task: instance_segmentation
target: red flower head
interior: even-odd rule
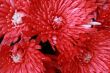
[[[65,73],[108,73],[110,72],[109,63],[110,59],[109,55],[110,47],[109,42],[110,44],[110,36],[108,30],[103,29],[103,31],[96,31],[100,28],[98,27],[104,28],[108,28],[109,26],[110,10],[109,12],[110,6],[110,1],[104,0],[0,0],[0,73],[56,73],[60,72]],[[52,54],[50,54],[50,49],[52,52]],[[49,53],[44,53],[47,52]]]
[[[110,68],[109,63],[110,65],[109,61],[110,63],[110,51],[109,53],[110,49],[110,38],[109,38],[110,36],[104,36],[107,34],[102,34],[106,32],[101,32],[99,33],[93,35],[93,33],[89,42],[89,40],[85,40],[87,41],[83,44],[86,44],[82,46],[79,46],[72,48],[71,49],[69,52],[65,52],[59,56],[59,60],[58,61],[60,68],[62,72],[63,73],[108,73],[110,72]],[[108,34],[107,31],[106,33]]]
[[[31,2],[32,4],[30,6],[30,14],[29,14],[33,20],[35,20],[34,22],[36,26],[35,25],[37,31],[40,32],[39,36],[38,36],[42,41],[46,41],[48,40],[50,41],[52,46],[56,45],[60,45],[62,44],[58,44],[62,39],[63,41],[63,38],[67,41],[65,38],[69,39],[70,38],[74,38],[78,37],[78,34],[81,33],[90,32],[88,31],[92,30],[91,26],[92,27],[91,23],[92,24],[91,20],[95,17],[94,12],[97,7],[96,2],[95,4],[95,0],[89,0],[91,1],[83,0],[84,1],[78,0],[44,0],[46,1],[42,0],[32,0]]]
[[[34,33],[33,31],[35,31],[31,29],[33,29],[33,26],[29,24],[31,23],[27,22],[29,21],[29,15],[26,13],[28,13],[29,3],[28,1],[16,0],[1,0],[0,3],[0,38],[3,37],[4,37],[3,43],[1,44],[9,44],[17,39],[18,39],[19,36],[21,36],[27,39],[26,37],[30,37],[35,34]]]
[[[11,47],[5,45],[0,48],[0,73],[44,73],[45,69],[43,65],[43,61],[46,61],[47,59],[47,57],[43,55],[43,54],[38,51],[39,48],[40,50],[40,46],[36,44],[34,43],[36,42],[31,42],[23,43],[22,41],[22,43],[14,45],[15,46]]]
[[[96,13],[97,13],[96,16],[97,14],[97,19],[96,20],[101,23],[101,26],[99,26],[96,28],[103,30],[104,29],[105,31],[105,29],[109,30],[110,26],[110,19],[109,21],[110,17],[110,0],[98,0],[97,3],[98,7]]]

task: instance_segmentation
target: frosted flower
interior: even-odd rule
[[[97,19],[96,20],[101,23],[101,26],[97,26],[96,28],[100,30],[100,29],[103,30],[104,29],[105,30],[109,30],[110,28],[110,23],[109,25],[110,21],[109,18],[110,20],[110,10],[109,12],[110,8],[110,0],[99,0],[97,1],[98,7],[96,13],[97,11]]]
[[[62,73],[74,73],[72,72],[77,73],[101,73],[101,72],[104,73],[109,73],[110,71],[109,67],[110,61],[109,63],[110,57],[110,51],[109,53],[110,49],[110,47],[109,49],[110,45],[107,43],[110,43],[110,39],[109,36],[104,36],[109,33],[103,34],[105,33],[101,31],[99,34],[98,32],[96,36],[96,34],[93,35],[92,33],[92,37],[90,41],[87,40],[87,41],[83,43],[85,44],[79,47],[77,47],[77,46],[70,49],[70,51],[65,51],[65,53],[61,54],[59,57],[58,63],[61,68]]]
[[[6,73],[6,72],[10,73],[14,72],[12,73],[18,73],[16,72],[21,73],[44,73],[45,69],[43,65],[43,60],[47,61],[46,60],[47,58],[39,51],[38,50],[36,46],[37,45],[34,45],[32,46],[33,43],[23,43],[21,44],[17,44],[13,46],[15,47],[9,47],[5,45],[6,46],[2,46],[0,53],[0,72],[2,73]]]
[[[72,37],[73,39],[76,35],[78,38],[78,34],[88,32],[92,30],[92,29],[91,25],[87,30],[86,27],[87,26],[81,26],[83,25],[87,25],[90,21],[91,23],[92,18],[96,16],[93,13],[97,6],[95,5],[95,1],[91,0],[91,1],[82,0],[84,1],[78,0],[52,0],[46,1],[48,0],[43,1],[45,0],[41,0],[35,1],[37,0],[32,0],[30,7],[30,12],[29,14],[34,21],[36,25],[34,26],[37,28],[39,28],[35,30],[41,33],[39,34],[38,38],[39,36],[42,41],[50,40],[48,41],[51,42],[52,46],[57,45],[58,45],[57,43],[61,40],[66,37],[70,38]],[[53,40],[54,35],[55,36],[57,37],[56,41]]]
[[[102,73],[108,73],[110,72],[110,68],[109,64],[110,59],[109,55],[110,47],[109,42],[110,44],[109,27],[109,23],[110,15],[109,6],[110,0],[1,0],[0,3],[0,72],[3,73]],[[100,26],[101,30],[99,31]],[[104,29],[107,28],[108,30]]]
[[[4,39],[0,42],[3,44],[8,44],[8,45],[12,43],[13,42],[15,42],[21,35],[21,37],[26,39],[29,40],[31,36],[33,36],[35,32],[33,32],[35,31],[31,29],[33,29],[33,25],[32,25],[28,22],[30,18],[29,17],[26,13],[28,13],[27,5],[28,6],[29,6],[29,2],[26,0],[27,1],[22,0],[24,1],[18,0],[7,0],[9,1],[5,0],[2,0],[0,3],[1,7],[0,5],[0,38],[4,37],[2,38]]]

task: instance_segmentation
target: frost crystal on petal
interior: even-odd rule
[[[88,24],[93,25],[97,25],[95,26],[100,25],[102,24],[99,22],[91,22]]]
[[[57,44],[57,37],[55,36],[52,37],[53,44]]]
[[[82,25],[82,27],[87,28],[91,28],[93,26],[91,25],[85,24],[87,25]]]
[[[58,24],[60,24],[62,22],[62,18],[57,16],[56,16],[53,21]]]
[[[14,63],[18,63],[21,62],[21,58],[22,58],[20,54],[16,54],[18,55],[12,55],[11,57]]]
[[[85,55],[84,61],[85,63],[89,63],[91,61],[92,57],[92,55],[88,53]]]
[[[23,19],[22,18],[26,15],[22,12],[18,12],[16,10],[12,18],[13,25],[14,24],[15,25],[23,23]]]

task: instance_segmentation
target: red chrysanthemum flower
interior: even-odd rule
[[[109,73],[110,71],[110,59],[109,55],[110,47],[109,42],[110,44],[110,33],[104,28],[109,28],[110,8],[110,0],[0,0],[0,73]],[[101,30],[99,31],[100,26]]]
[[[108,34],[110,34],[106,32],[106,34],[102,34],[105,33],[105,32],[100,31],[102,32],[95,33],[94,36],[92,33],[91,39],[85,41],[84,43],[85,44],[81,46],[77,46],[73,48],[72,47],[70,51],[67,51],[60,55],[59,58],[58,62],[61,70],[62,72],[63,73],[109,73],[110,71],[110,65],[109,67],[110,61],[110,43],[109,45],[110,41],[110,36],[105,36]]]
[[[101,23],[101,26],[99,26],[96,28],[103,30],[103,29],[106,30],[106,29],[109,30],[110,26],[110,19],[109,21],[110,17],[110,0],[97,0],[97,3],[98,7],[96,11],[96,20]]]
[[[24,38],[28,39],[32,36],[35,35],[36,32],[34,32],[33,27],[34,26],[29,23],[29,15],[27,15],[29,6],[29,2],[28,1],[18,0],[1,0],[0,3],[0,38],[3,37],[4,37],[2,45],[3,44],[10,44],[10,42],[15,42],[16,38],[17,40],[20,35],[23,39]]]
[[[84,33],[90,31],[92,26],[91,24],[93,24],[91,20],[95,17],[94,12],[97,7],[96,2],[95,4],[95,0],[89,0],[91,1],[83,0],[84,1],[80,0],[44,0],[46,1],[42,0],[32,0],[30,4],[31,4],[30,7],[30,14],[29,14],[33,20],[35,20],[36,21],[32,21],[37,25],[34,27],[38,28],[36,29],[39,33],[40,32],[38,40],[46,41],[49,40],[49,41],[53,47],[55,45],[60,45],[62,44],[58,44],[62,39],[63,41],[63,39],[67,41],[68,44],[67,38],[68,40],[70,37],[71,41],[73,37],[74,38],[78,37],[79,32],[80,33]],[[65,39],[66,37],[67,39]]]
[[[34,43],[36,42],[32,41],[32,42],[28,42],[26,43],[22,42],[19,44],[17,44],[12,47],[7,46],[5,45],[0,48],[0,73],[44,73],[45,71],[45,69],[43,65],[43,61],[44,61],[48,60],[46,56],[45,56],[37,50],[42,48],[38,45]]]

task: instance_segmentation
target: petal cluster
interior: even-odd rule
[[[109,73],[110,71],[110,56],[109,58],[110,52],[110,0],[0,0],[0,73]]]
[[[110,49],[110,47],[109,49],[110,45],[107,43],[110,43],[110,39],[109,36],[105,36],[105,34],[103,34],[104,32],[102,33],[101,31],[99,35],[99,33],[95,33],[98,35],[94,37],[93,36],[94,36],[93,33],[91,38],[92,39],[86,40],[86,41],[83,46],[75,47],[70,50],[70,51],[62,53],[64,54],[59,55],[58,62],[60,67],[62,71],[62,73],[109,73],[110,71],[110,65],[109,67],[110,61],[109,63],[110,59],[110,56],[109,58],[110,52],[109,53]]]

